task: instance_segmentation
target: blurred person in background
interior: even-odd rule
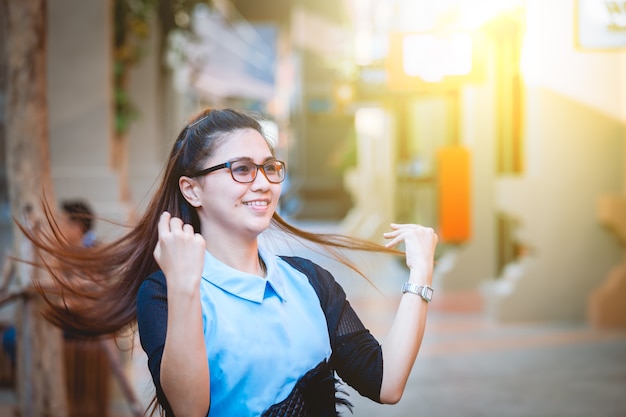
[[[95,246],[97,241],[93,228],[94,213],[87,201],[80,199],[62,201],[60,205],[61,211],[59,226],[59,236],[63,238],[69,246],[76,247],[91,247]],[[2,333],[2,346],[4,350],[9,357],[13,366],[15,366],[16,354],[16,331],[15,326],[9,326]],[[1,290],[6,289],[13,274],[12,267],[13,262],[11,257],[7,256],[5,263],[5,270],[3,273],[4,278]],[[28,221],[31,221],[32,207],[27,207],[25,215]]]
[[[171,151],[159,186],[141,219],[119,239],[77,254],[53,233],[56,219],[47,209],[48,228],[37,234],[25,231],[43,255],[56,261],[45,263],[62,297],[48,297],[47,318],[57,325],[85,335],[117,334],[136,325],[156,390],[155,406],[169,416],[337,416],[337,405],[351,406],[341,395],[337,375],[361,394],[381,403],[397,403],[402,395],[422,341],[430,298],[434,253],[438,238],[432,229],[417,225],[392,224],[384,245],[340,235],[310,233],[291,226],[277,214],[276,209],[286,173],[285,163],[276,159],[271,143],[266,139],[258,119],[236,110],[208,108],[196,114],[180,132]],[[395,318],[382,347],[363,325],[330,272],[305,258],[275,254],[257,239],[267,229],[320,245],[338,260],[359,271],[341,252],[345,249],[404,254],[409,271]],[[76,275],[97,285],[75,286],[67,277]],[[393,249],[402,243],[406,252]]]
[[[87,202],[78,198],[77,200],[69,200],[62,202],[61,206],[62,210],[62,218],[64,222],[63,233],[70,243],[77,246],[88,247],[94,247],[97,243],[96,235],[93,229],[94,214],[91,208]]]

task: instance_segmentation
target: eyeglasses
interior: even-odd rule
[[[285,179],[286,171],[285,163],[279,160],[273,159],[259,165],[249,160],[235,160],[231,161],[201,170],[189,176],[192,177],[198,177],[225,168],[229,169],[233,180],[240,183],[250,183],[255,180],[260,169],[270,183],[280,183]]]

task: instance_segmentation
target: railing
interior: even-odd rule
[[[143,409],[123,369],[120,356],[120,351],[116,348],[114,339],[110,337],[89,339],[67,336],[64,339],[64,362],[65,380],[67,392],[69,417],[102,417],[107,415],[110,403],[110,391],[111,378],[115,377],[134,417],[143,417]],[[4,388],[15,389],[16,384],[15,364],[5,350],[0,345],[0,387]],[[22,297],[29,297],[33,295],[31,291],[8,292],[3,290],[0,294],[0,307],[12,300]],[[9,327],[5,324],[2,330]]]

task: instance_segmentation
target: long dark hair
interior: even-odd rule
[[[195,231],[200,232],[200,222],[195,210],[183,197],[179,188],[179,178],[199,170],[203,164],[228,137],[230,133],[243,129],[253,129],[265,137],[259,121],[250,115],[230,109],[218,109],[208,108],[195,115],[179,134],[173,146],[159,185],[145,211],[134,226],[121,237],[109,243],[102,242],[97,248],[76,248],[65,243],[51,207],[44,202],[43,206],[47,227],[35,233],[24,227],[20,228],[37,248],[41,256],[38,265],[47,268],[53,285],[38,285],[38,289],[46,301],[45,317],[55,325],[83,335],[119,334],[135,324],[136,317],[135,298],[142,281],[159,268],[152,254],[158,239],[157,223],[162,212],[166,211],[192,225]],[[372,242],[335,234],[320,234],[307,232],[290,225],[275,212],[272,219],[272,227],[293,236],[320,245],[341,262],[361,273],[339,250],[348,249],[394,253],[398,252]],[[272,145],[267,141],[273,154]]]

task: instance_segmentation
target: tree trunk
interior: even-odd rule
[[[41,217],[40,197],[44,194],[50,204],[54,205],[50,172],[46,75],[46,0],[2,0],[8,17],[8,69],[6,111],[7,177],[12,216],[23,222],[30,209],[34,225]],[[34,296],[23,296],[17,305],[17,374],[16,389],[18,398],[19,416],[24,417],[55,416],[64,417],[68,414],[65,388],[61,332],[43,319],[40,313],[41,300]],[[33,255],[30,246],[19,230],[14,226],[14,252],[20,258],[30,259]],[[16,270],[18,283],[25,289],[30,287],[34,274],[43,274],[41,270],[31,268],[20,262]]]

